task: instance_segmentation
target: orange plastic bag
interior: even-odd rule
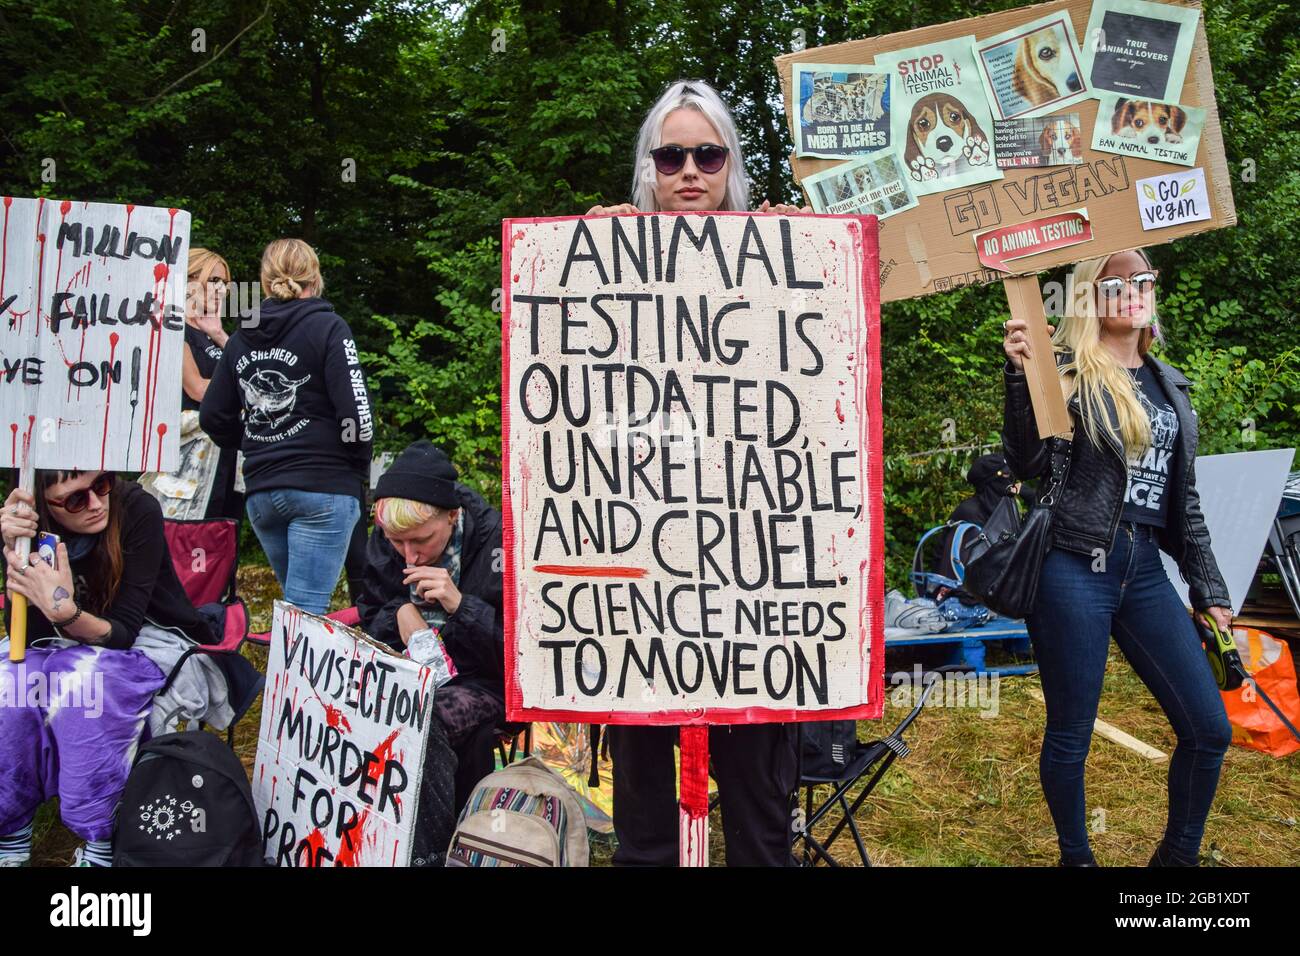
[[[1300,693],[1293,657],[1287,644],[1258,629],[1238,626],[1233,629],[1234,640],[1246,670],[1293,725],[1300,727]],[[1278,757],[1283,757],[1300,750],[1300,743],[1251,685],[1243,684],[1239,689],[1221,692],[1229,719],[1233,727],[1233,743]]]

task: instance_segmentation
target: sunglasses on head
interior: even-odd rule
[[[71,514],[79,513],[88,507],[90,491],[101,499],[106,498],[113,489],[115,482],[115,475],[111,472],[104,472],[95,478],[89,488],[76,491],[61,499],[46,497],[46,503],[58,507]]]
[[[1119,276],[1110,276],[1099,278],[1097,282],[1097,287],[1101,296],[1108,300],[1118,298],[1122,293],[1126,285],[1131,283],[1135,285],[1139,293],[1144,294],[1149,293],[1154,287],[1157,276],[1154,271],[1144,271],[1135,274],[1127,279]]]
[[[724,165],[729,151],[727,147],[713,144],[707,144],[693,147],[685,147],[674,145],[663,146],[649,151],[660,174],[669,175],[677,173],[684,167],[687,155],[692,155],[697,168],[704,173],[710,174],[718,172]]]

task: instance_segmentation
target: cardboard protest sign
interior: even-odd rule
[[[1078,113],[1064,113],[1048,116],[994,121],[995,147],[998,165],[1002,168],[1037,167],[1082,164],[1084,146],[1082,124]]]
[[[429,669],[369,639],[365,634],[276,600],[252,789],[262,828],[264,858],[281,866],[409,866],[430,722],[437,719],[433,710],[434,686]]]
[[[895,147],[901,151],[904,166],[913,180],[913,191],[919,196],[1002,178],[993,153],[992,116],[972,58],[973,35],[923,44],[912,48],[878,54],[875,62],[892,73],[891,133]]]
[[[1181,91],[1161,98],[1206,111],[1194,164],[1204,171],[1210,218],[1142,230],[1137,181],[1172,171],[1169,163],[1141,156],[1099,152],[1092,147],[1098,102],[1087,98],[1050,118],[1078,116],[1082,135],[1082,158],[1078,164],[1044,167],[1026,165],[1006,168],[1000,181],[918,195],[918,206],[891,216],[880,224],[882,301],[894,301],[1002,279],[1005,274],[980,263],[973,234],[1087,207],[1094,232],[1091,240],[1010,261],[1013,273],[1030,275],[1089,257],[1164,242],[1235,224],[1236,218],[1203,25],[1197,20],[1198,7],[1152,3],[1167,20],[1192,21],[1190,54],[1181,73],[1176,56],[1167,62],[1182,84]],[[899,52],[972,35],[978,43],[1054,14],[1067,13],[1085,55],[1088,47],[1088,20],[1093,7],[1091,0],[1057,0],[894,34],[804,50],[775,58],[786,99],[788,118],[794,131],[790,80],[793,64],[803,62],[880,64]],[[792,169],[799,182],[844,162],[792,156]],[[892,111],[897,115],[901,96],[891,88]]]
[[[1094,150],[1125,155],[1136,155],[1164,162],[1188,166],[1194,165],[1205,120],[1205,109],[1173,103],[1131,99],[1107,94],[1099,97],[1098,121],[1095,125],[1092,146]]]
[[[975,44],[975,54],[979,71],[995,120],[1037,116],[1056,111],[1091,95],[1084,81],[1080,55],[1068,14],[1058,11]]]
[[[1178,100],[1192,53],[1200,9],[1144,0],[1095,0],[1090,12],[1083,49],[1085,75],[1094,91],[1159,100]]]
[[[913,96],[934,83],[951,95],[971,72],[962,59],[962,45],[972,59],[981,48],[992,55],[988,91],[978,82],[986,107],[990,96],[999,111],[1018,108],[1009,101],[1000,102],[995,72],[1005,39],[1050,25],[1053,17],[1067,16],[1075,36],[1084,36],[1082,87],[1156,99],[1205,110],[1203,131],[1195,151],[1195,163],[1205,174],[1207,215],[1155,218],[1160,227],[1147,232],[1135,182],[1168,172],[1168,162],[1141,156],[1101,152],[1092,147],[1099,102],[1088,98],[1071,105],[1080,123],[1081,161],[1051,168],[1006,162],[1001,181],[967,185],[937,173],[915,187],[919,205],[889,218],[881,227],[881,298],[898,300],[1002,279],[1013,315],[1027,320],[1030,344],[1039,356],[1051,356],[1036,274],[1047,269],[1236,223],[1236,216],[1214,98],[1208,51],[1197,7],[1135,0],[1060,0],[879,37],[801,51],[775,58],[792,129],[791,76],[794,63],[831,61],[881,65],[914,73],[908,92],[891,79],[891,109],[895,125],[906,106],[928,128],[933,122]],[[1067,434],[1072,426],[1051,363],[1030,358],[1024,364],[1040,436]],[[1034,252],[1007,259],[970,237],[992,232]],[[796,178],[802,182],[833,167],[834,161],[795,156],[790,159]],[[928,159],[909,155],[904,138],[896,135],[893,145],[909,169],[927,177]],[[964,101],[944,114],[951,128],[973,129],[965,119],[972,106]],[[991,162],[997,167],[997,131],[989,130]],[[1070,242],[1039,241],[1069,229]],[[1068,128],[1056,127],[1063,139],[1070,139]],[[950,147],[957,138],[947,133],[943,141]]]
[[[507,220],[503,225],[503,499],[507,710],[511,719],[660,724],[742,723],[880,716],[883,662],[883,554],[879,338],[875,218],[724,213],[668,213],[631,216]]]
[[[910,185],[910,179],[903,169],[894,150],[883,150],[807,178],[804,183],[814,212],[828,214],[874,215],[881,219],[915,206],[917,202]]]
[[[20,467],[28,449],[31,467],[134,471],[175,469],[179,462],[180,383],[190,216],[182,210],[124,205],[4,197],[0,265],[0,420],[9,432],[9,442],[0,441],[0,467]]]
[[[822,64],[797,64],[794,81],[798,91],[800,125],[795,147],[800,155],[834,158],[859,156],[890,146],[889,74],[874,67]]]

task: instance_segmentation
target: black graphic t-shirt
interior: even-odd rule
[[[1151,421],[1152,445],[1136,461],[1130,460],[1122,520],[1146,523],[1163,527],[1167,524],[1170,475],[1179,426],[1176,412],[1154,373],[1145,365],[1129,373],[1136,372],[1137,398]]]
[[[201,376],[205,379],[211,379],[214,371],[221,358],[223,350],[205,333],[187,323],[184,330],[186,344]],[[199,410],[200,402],[193,399],[182,390],[182,409]]]

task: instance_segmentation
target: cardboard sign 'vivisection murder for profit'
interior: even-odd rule
[[[881,299],[889,302],[1034,273],[1092,257],[1165,242],[1235,224],[1236,214],[1224,152],[1204,25],[1198,20],[1188,68],[1176,102],[1206,111],[1193,165],[1202,170],[1210,207],[1208,217],[1155,228],[1143,219],[1141,181],[1171,174],[1184,168],[1141,155],[1124,155],[1092,149],[1100,102],[1092,97],[1068,104],[1061,112],[1079,115],[1083,133],[1078,160],[1055,166],[1004,168],[1002,179],[918,196],[917,204],[882,219],[879,225]],[[1081,45],[1086,43],[1092,0],[1072,0],[1018,8],[895,34],[800,51],[775,58],[793,134],[798,135],[797,112],[792,106],[794,63],[870,65],[887,61],[889,53],[974,35],[978,41],[1012,31],[1054,12],[1067,11]],[[1093,230],[1088,240],[1005,261],[1005,271],[984,267],[978,254],[974,235],[1041,220],[1085,207]],[[798,182],[837,166],[846,160],[791,156],[792,167]],[[1172,10],[1195,9],[1195,5],[1168,4]]]

